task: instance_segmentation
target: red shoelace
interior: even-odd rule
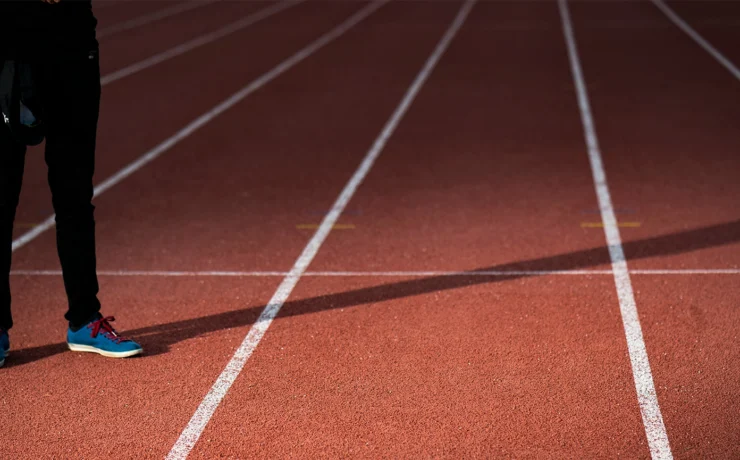
[[[130,341],[129,339],[120,336],[109,323],[115,321],[115,318],[111,316],[102,318],[91,323],[88,327],[92,329],[91,337],[95,338],[101,330],[105,336],[116,343],[120,343]]]

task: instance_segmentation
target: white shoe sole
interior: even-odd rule
[[[69,349],[73,351],[81,352],[85,352],[96,353],[107,357],[116,358],[124,358],[140,354],[144,350],[139,349],[123,352],[112,352],[104,350],[99,349],[91,346],[86,345],[74,344],[67,343]]]

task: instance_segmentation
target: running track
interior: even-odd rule
[[[714,49],[714,57],[649,0],[600,2],[396,1],[384,4],[311,0],[290,5],[223,0],[202,4],[120,1],[96,5],[100,26],[104,76],[157,56],[169,56],[104,85],[96,182],[116,177],[96,198],[101,299],[119,329],[143,343],[145,356],[118,361],[67,352],[63,343],[65,302],[52,228],[39,227],[51,214],[41,149],[30,150],[16,237],[27,237],[14,253],[12,351],[2,371],[3,458],[185,458],[345,457],[542,458],[740,458],[740,345],[740,180],[740,80],[731,72],[740,65],[740,2],[668,2],[672,12]],[[607,182],[595,187],[596,165],[606,174]]]

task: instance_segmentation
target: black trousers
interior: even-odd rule
[[[46,126],[45,155],[53,205],[56,215],[56,241],[68,303],[68,310],[64,317],[72,324],[82,324],[100,310],[96,264],[94,208],[92,204],[96,138],[101,93],[98,49],[96,43],[83,49],[33,57]],[[13,225],[22,185],[26,148],[13,140],[7,127],[0,122],[0,329],[10,329],[12,325],[9,273],[11,266]]]

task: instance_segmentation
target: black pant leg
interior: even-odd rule
[[[96,137],[101,92],[99,63],[97,46],[91,45],[89,49],[82,49],[48,58],[40,66],[40,79],[39,84],[47,129],[45,158],[48,168],[48,181],[51,189],[56,217],[57,245],[69,307],[65,317],[72,324],[81,324],[100,311],[100,303],[97,296],[99,288],[96,270],[95,228],[93,199],[93,179],[95,163]]]
[[[11,296],[9,278],[12,255],[13,225],[21,189],[25,158],[26,147],[15,142],[5,124],[0,119],[0,329],[9,330],[13,324],[11,313]]]

